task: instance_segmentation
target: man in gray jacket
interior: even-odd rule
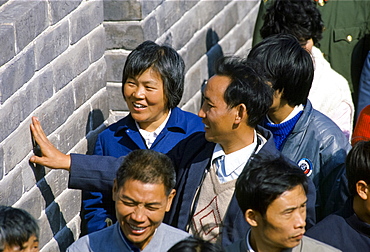
[[[69,252],[81,251],[112,252],[138,252],[142,251],[159,252],[166,251],[179,241],[184,239],[190,235],[185,232],[162,223],[165,214],[171,207],[172,200],[176,193],[174,189],[175,183],[175,171],[171,160],[165,155],[155,151],[142,149],[135,150],[126,156],[117,172],[113,187],[113,199],[115,203],[117,222],[113,225],[85,236],[73,243],[67,250]]]
[[[306,223],[306,205],[307,199],[306,195],[308,186],[307,177],[296,168],[296,165],[279,156],[274,158],[259,154],[257,154],[249,160],[249,168],[243,170],[236,183],[235,193],[240,208],[244,214],[246,221],[250,224],[251,228],[244,238],[226,247],[226,251],[231,252],[252,252],[273,251],[277,252],[284,251],[298,252],[312,251],[333,252],[338,250],[314,239],[304,236]]]
[[[318,221],[343,206],[348,196],[347,181],[345,174],[345,159],[350,147],[349,142],[338,126],[330,119],[313,108],[308,98],[307,98],[311,87],[314,73],[314,65],[309,53],[303,49],[296,38],[291,35],[278,34],[268,37],[252,48],[247,59],[253,64],[258,73],[266,78],[267,82],[274,90],[273,103],[268,112],[262,125],[273,133],[276,148],[284,155],[299,165],[306,175],[312,179],[316,188],[316,220]]]

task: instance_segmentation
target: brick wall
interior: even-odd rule
[[[81,230],[80,223],[81,191],[67,189],[68,173],[63,171],[52,171],[44,167],[34,167],[28,163],[32,147],[29,126],[31,116],[38,116],[50,140],[63,152],[91,153],[96,135],[108,124],[123,116],[127,109],[121,95],[121,83],[122,69],[126,58],[130,51],[143,41],[148,40],[172,45],[184,58],[186,65],[185,92],[179,107],[192,112],[198,112],[200,101],[200,85],[213,74],[211,68],[215,59],[221,55],[245,55],[250,47],[254,24],[258,9],[258,0],[199,1],[191,0],[115,0],[72,0],[66,1],[54,0],[27,1],[23,0],[1,0],[0,5],[0,204],[11,205],[25,209],[38,219],[41,228],[40,239],[40,251],[64,251],[73,240],[78,238]]]

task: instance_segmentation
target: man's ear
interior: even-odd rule
[[[174,198],[176,194],[176,190],[174,189],[173,188],[168,196],[168,199],[166,209],[165,211],[168,212],[170,209],[172,204],[173,198]]]
[[[260,214],[256,211],[251,209],[248,209],[245,213],[245,217],[246,221],[250,224],[251,227],[257,227],[259,222],[259,218]]]
[[[240,124],[242,122],[246,122],[247,110],[246,106],[243,103],[238,105],[234,108],[236,109],[235,122],[233,123],[237,124]]]
[[[117,181],[115,178],[114,181],[112,191],[112,200],[115,201],[116,195],[118,190],[118,186]]]
[[[361,199],[366,200],[367,200],[369,196],[369,192],[367,183],[365,181],[361,180],[359,180],[356,184],[356,189],[357,193]]]

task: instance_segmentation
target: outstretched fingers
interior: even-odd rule
[[[63,153],[58,150],[48,139],[45,133],[42,128],[41,124],[36,117],[32,117],[32,122],[30,128],[34,142],[34,148],[39,146],[39,153],[34,151],[36,155],[34,155],[30,158],[30,162],[45,166],[54,169],[63,169],[70,170],[70,156]]]

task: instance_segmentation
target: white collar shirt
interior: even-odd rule
[[[253,143],[241,149],[226,155],[221,146],[217,143],[214,149],[211,161],[211,167],[214,162],[219,163],[221,167],[217,167],[216,173],[220,182],[223,183],[237,179],[243,170],[245,166],[251,155],[255,152],[257,145],[257,135],[255,130],[254,133],[254,138]],[[221,160],[215,160],[221,156]]]
[[[138,123],[135,120],[135,123],[149,150],[157,137],[161,132],[164,128],[168,121],[171,114],[171,110],[170,110],[165,120],[164,121],[155,131],[151,132],[141,129]]]

